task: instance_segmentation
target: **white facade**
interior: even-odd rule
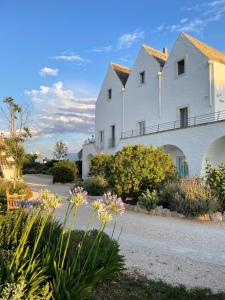
[[[206,162],[210,162],[215,166],[225,161],[225,55],[186,34],[182,33],[176,41],[170,55],[165,51],[161,52],[143,44],[141,48],[132,70],[118,64],[110,64],[96,104],[95,140],[87,142],[83,145],[83,177],[88,176],[88,166],[91,156],[97,153],[113,153],[121,149],[126,145],[143,144],[163,147],[172,157],[181,175],[199,175],[204,173]]]

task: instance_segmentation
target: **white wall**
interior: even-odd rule
[[[110,129],[111,125],[116,125],[116,142],[119,142],[121,136],[122,128],[122,90],[123,86],[120,80],[115,72],[110,65],[109,67],[103,83],[102,88],[99,95],[96,103],[95,118],[95,134],[97,147],[99,140],[99,131],[104,129],[104,149],[111,152],[115,149],[109,149],[109,140],[111,137],[110,133]],[[109,102],[108,95],[108,89],[112,89],[112,98]]]
[[[169,57],[163,69],[163,78],[162,111],[162,122],[174,121],[178,119],[177,109],[187,106],[189,107],[189,112],[190,116],[196,116],[213,112],[213,107],[209,103],[209,82],[208,59],[202,54],[188,41],[180,35],[177,40]],[[176,65],[177,61],[183,59],[184,57],[186,69],[185,74],[178,77],[176,73]]]
[[[214,76],[214,84],[215,88],[214,90],[215,96],[215,111],[221,111],[225,110],[225,65],[217,62],[213,62]]]
[[[126,84],[125,103],[125,131],[133,130],[138,128],[137,121],[145,121],[147,127],[148,126],[159,122],[159,102],[158,73],[160,70],[160,64],[150,55],[146,51],[142,46],[131,73]],[[139,74],[145,70],[145,83],[142,85],[140,85],[139,78]]]

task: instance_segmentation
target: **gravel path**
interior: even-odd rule
[[[225,224],[203,223],[190,220],[152,216],[126,211],[124,215],[118,220],[117,231],[115,235],[118,235],[122,226],[122,234],[119,241],[121,247],[121,251],[125,257],[127,268],[131,270],[135,269],[153,279],[160,279],[164,281],[175,285],[179,284],[183,284],[188,287],[206,287],[216,291],[225,291]],[[65,197],[68,195],[69,185],[52,184],[50,178],[46,177],[31,175],[26,175],[24,178],[35,191],[46,188]],[[77,228],[82,228],[87,224],[87,220],[90,212],[90,206],[80,208],[77,224]],[[63,206],[58,209],[56,213],[58,218],[62,219],[65,213],[66,205],[64,201]],[[112,231],[112,225],[109,225],[107,229],[108,234]],[[96,221],[95,226],[98,226]]]

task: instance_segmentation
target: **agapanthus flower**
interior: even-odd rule
[[[105,206],[105,205],[101,199],[96,199],[98,200],[95,200],[92,202],[92,206],[94,210],[99,211],[104,210]]]
[[[118,214],[122,215],[123,214],[125,210],[125,206],[121,198],[117,197],[117,195],[112,195],[111,192],[107,192],[109,193],[104,194],[104,202],[106,203],[107,211],[108,209],[111,213]]]
[[[98,212],[98,216],[100,221],[105,224],[111,221],[112,219],[112,215],[108,212],[105,210],[99,210]]]
[[[40,204],[42,209],[46,210],[51,209],[49,210],[54,209],[60,206],[61,204],[61,198],[58,196],[50,192],[49,190],[45,189],[40,191],[40,200],[41,204]]]
[[[70,201],[73,204],[77,207],[78,207],[87,203],[87,192],[82,188],[84,187],[75,186],[69,191],[71,192],[69,192],[71,196]]]

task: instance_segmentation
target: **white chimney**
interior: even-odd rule
[[[163,53],[168,56],[168,48],[164,47],[163,49]]]

